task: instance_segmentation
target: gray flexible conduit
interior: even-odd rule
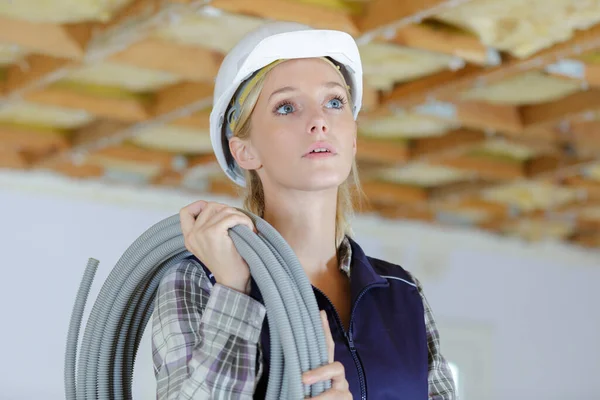
[[[132,400],[132,381],[134,364],[141,338],[153,312],[155,295],[161,279],[168,269],[190,255],[185,246],[178,215],[174,215],[159,222],[147,230],[127,249],[107,278],[90,312],[77,358],[78,339],[83,315],[90,289],[99,262],[93,258],[89,260],[76,298],[69,326],[65,356],[64,380],[66,400]],[[269,324],[271,355],[266,400],[288,399],[295,400],[318,395],[331,387],[331,382],[322,382],[309,386],[302,384],[300,374],[328,363],[328,355],[317,303],[310,283],[293,251],[277,231],[264,220],[244,211],[254,221],[258,234],[241,225],[230,229],[229,233],[237,250],[247,263],[263,297]]]

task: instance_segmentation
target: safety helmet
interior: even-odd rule
[[[360,110],[362,101],[362,67],[358,47],[352,36],[342,31],[315,29],[305,25],[289,22],[272,22],[264,25],[245,36],[225,57],[218,72],[215,83],[212,110],[210,116],[210,134],[212,146],[219,164],[229,178],[242,187],[246,184],[243,170],[238,166],[230,152],[226,130],[223,125],[227,122],[226,114],[229,106],[240,85],[257,71],[276,61],[292,59],[326,57],[336,63],[346,78],[352,94],[352,109],[355,120]]]

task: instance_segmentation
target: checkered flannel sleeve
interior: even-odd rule
[[[425,311],[424,315],[427,335],[429,372],[428,376],[429,400],[456,400],[456,392],[454,379],[448,363],[441,352],[440,345],[440,338],[431,308],[425,296],[421,283],[413,276],[411,276],[417,287],[422,299]]]
[[[212,285],[201,266],[192,260],[187,260],[169,269],[159,284],[152,321],[152,343],[154,370],[157,382],[157,400],[206,399],[252,399],[256,383],[260,377],[262,367],[257,372],[258,343],[266,310],[263,305],[248,296],[219,284]]]

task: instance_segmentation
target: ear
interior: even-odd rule
[[[260,168],[262,164],[255,150],[249,140],[243,140],[239,138],[234,136],[229,141],[229,145],[230,151],[232,155],[238,164],[242,169],[249,170],[255,170]]]

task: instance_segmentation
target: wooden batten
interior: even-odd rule
[[[15,151],[32,152],[37,154],[44,153],[50,153],[56,151],[65,150],[71,146],[65,134],[55,131],[39,130],[24,127],[0,124],[0,139],[1,147]]]
[[[199,83],[186,82],[174,85],[167,88],[163,89],[156,94],[154,103],[152,107],[152,115],[159,116],[173,112],[190,105],[199,104],[196,109],[191,111],[192,114],[198,111],[204,110],[212,104],[213,89],[213,85],[209,83]]]
[[[61,24],[38,22],[31,22],[24,20],[17,20],[0,16],[0,42],[16,44],[29,51],[48,56],[53,57],[75,60],[81,60],[85,53],[85,46],[90,39],[92,34],[91,26],[88,24]]]
[[[373,162],[383,164],[394,164],[406,162],[410,157],[410,150],[407,142],[399,140],[395,142],[384,140],[375,139],[359,136],[357,140],[357,160],[362,161]]]
[[[448,0],[423,0],[418,2],[414,1],[406,1],[400,2],[393,0],[370,0],[367,4],[363,14],[358,20],[358,24],[361,32],[366,32],[394,23],[394,22],[420,14],[424,17],[430,16],[436,9],[441,10],[445,6],[453,3]]]
[[[396,205],[401,204],[413,204],[426,202],[428,199],[428,189],[423,187],[402,185],[386,182],[372,180],[362,181],[362,187],[369,201],[375,205],[388,204]]]
[[[351,15],[322,6],[287,0],[255,0],[251,1],[243,0],[213,0],[210,5],[228,12],[257,16],[269,19],[293,21],[309,25],[314,27],[338,30],[344,31],[354,36],[358,35],[359,31]]]
[[[485,65],[489,63],[489,54],[488,50],[475,35],[470,34],[447,28],[434,26],[430,24],[411,24],[399,29],[391,42],[401,45],[450,55],[462,58],[469,62],[481,65]]]
[[[126,98],[108,97],[89,94],[70,89],[57,86],[51,86],[28,93],[25,98],[33,102],[69,108],[84,110],[96,116],[103,118],[109,118],[130,123],[146,120],[150,115],[147,105],[144,101],[134,97]]]
[[[62,72],[69,68],[78,64],[74,61],[62,58],[58,58],[42,55],[33,54],[26,57],[20,64],[10,66],[6,72],[6,78],[4,82],[4,94],[8,95],[15,91],[32,87],[41,81],[46,79],[50,83],[59,79],[62,77]]]
[[[131,65],[143,68],[159,70],[177,75],[187,80],[198,81],[211,81],[217,72],[223,56],[217,52],[195,46],[183,45],[153,38],[148,38],[135,43],[124,50],[109,57],[109,60],[114,62]]]
[[[571,116],[591,111],[597,111],[600,107],[600,89],[591,88],[565,97],[558,100],[540,104],[523,106],[520,109],[522,121],[526,128],[557,123],[564,119],[568,119]]]

